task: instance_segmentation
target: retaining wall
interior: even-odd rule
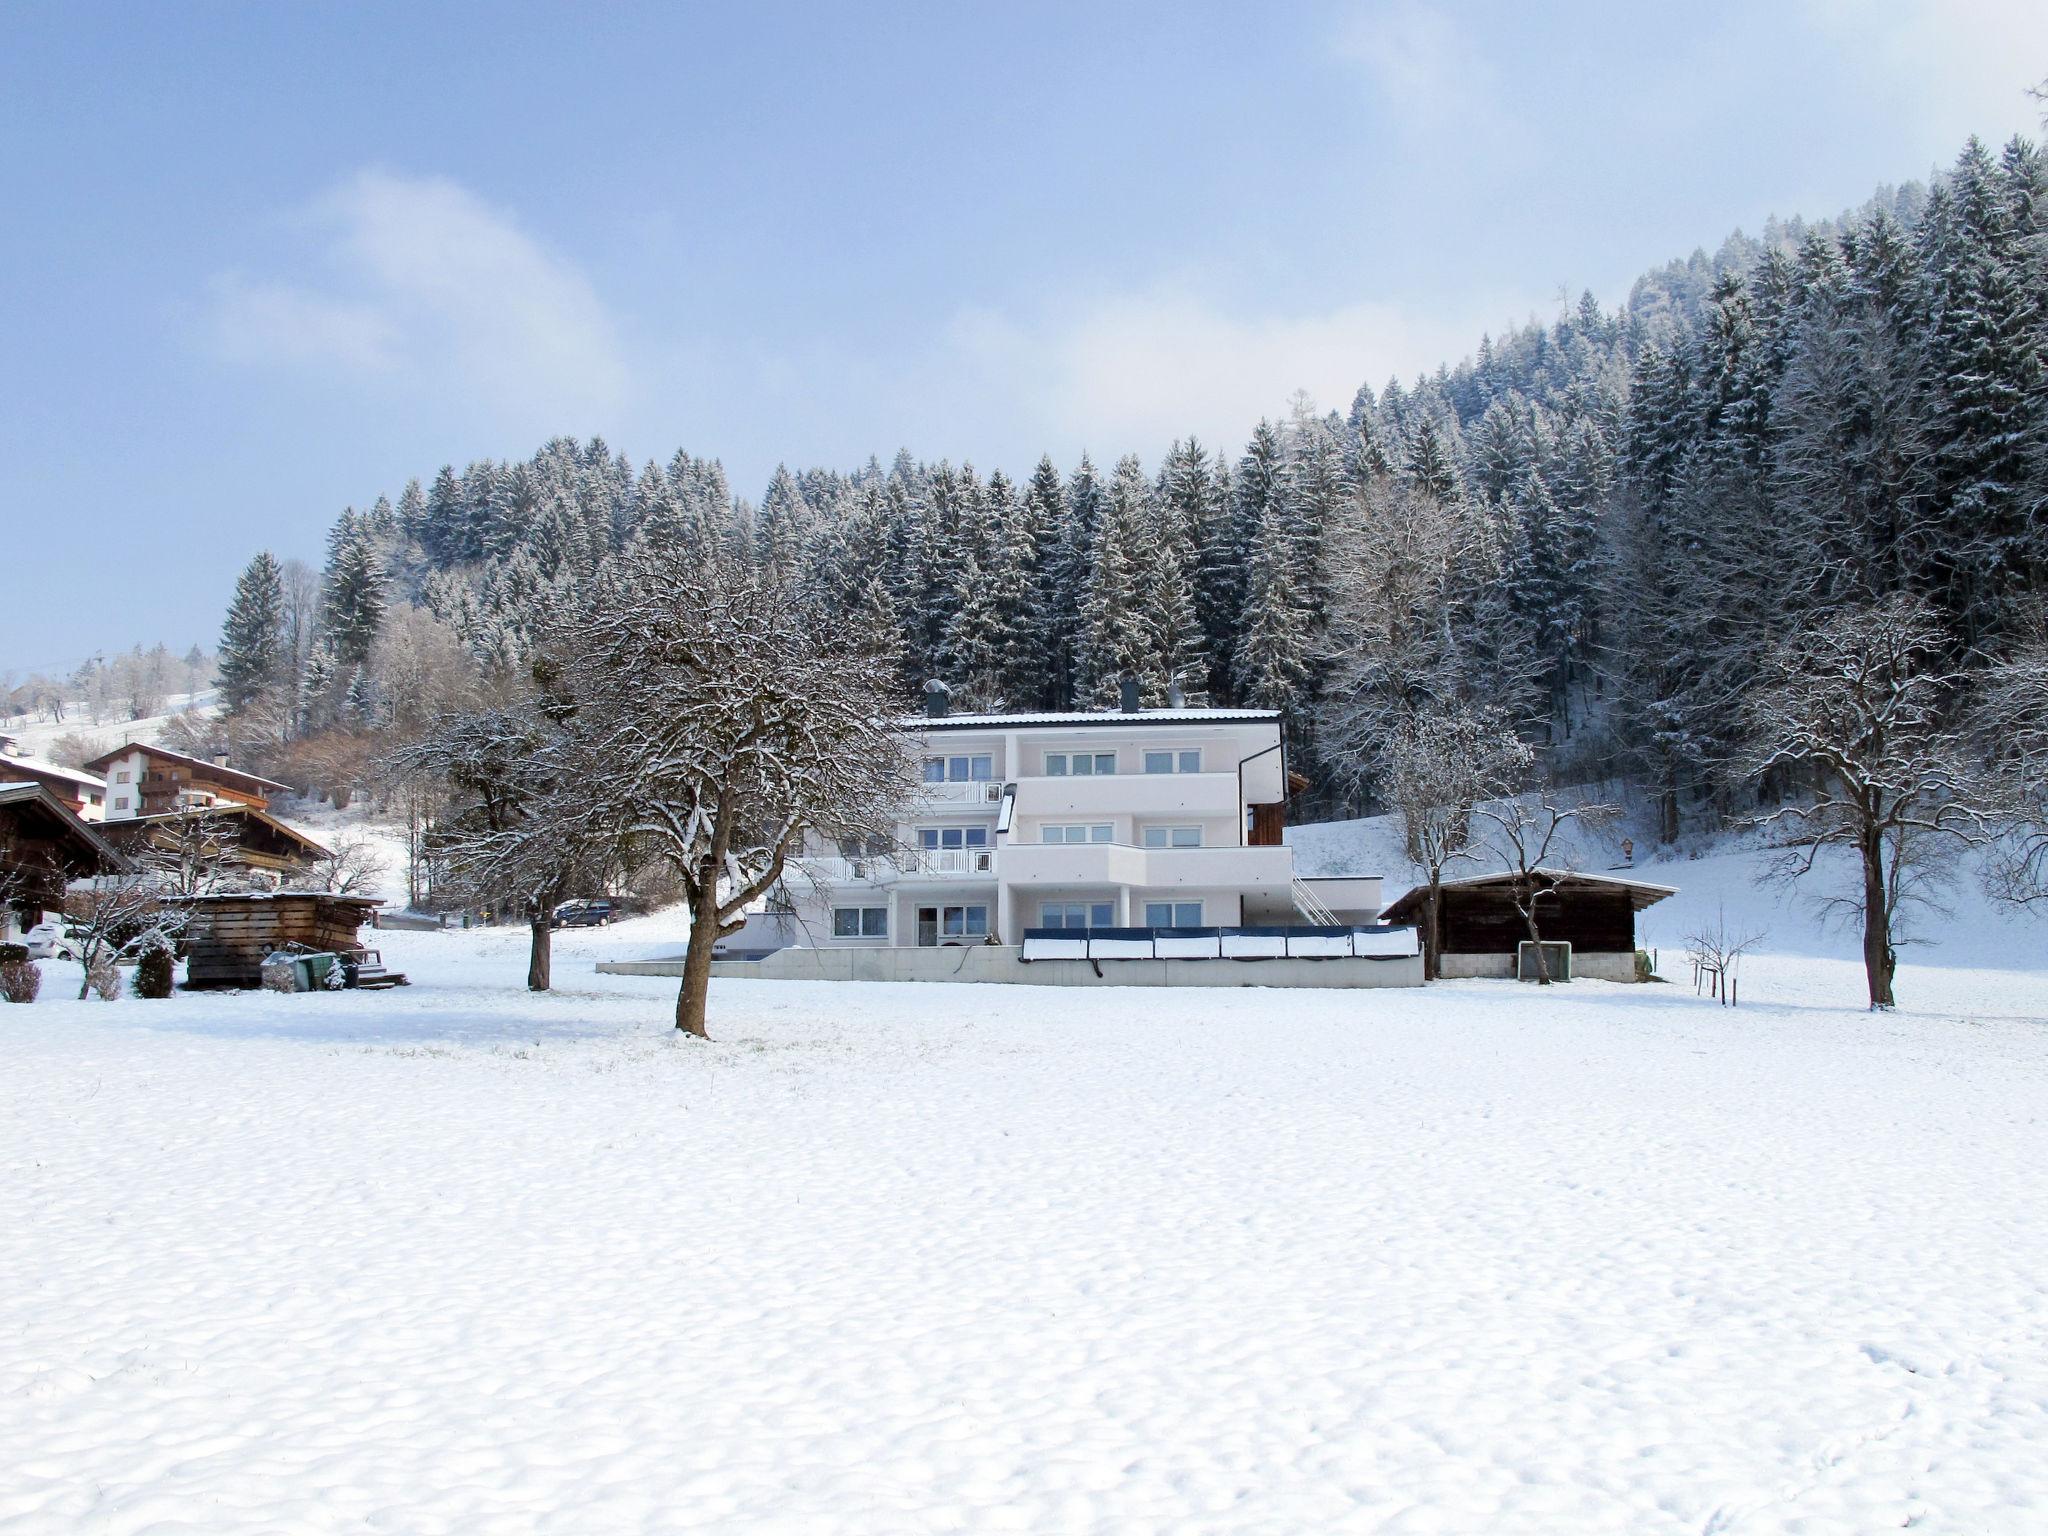
[[[959,982],[1076,986],[1345,988],[1418,987],[1423,981],[1420,955],[1384,959],[1150,960],[1103,960],[1098,965],[1085,960],[1020,961],[1018,946],[983,946],[954,948],[885,947],[824,949],[789,948],[755,961],[714,961],[713,977],[788,980]],[[613,975],[680,976],[683,962],[679,959],[598,963],[598,972]]]

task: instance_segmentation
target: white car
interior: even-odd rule
[[[77,946],[62,923],[46,920],[29,929],[22,937],[30,959],[52,959],[76,960],[79,954]]]

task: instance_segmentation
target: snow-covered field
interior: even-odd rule
[[[1034,988],[714,983],[712,1047],[672,1038],[667,983],[592,975],[593,957],[673,951],[681,929],[665,916],[561,937],[555,995],[525,995],[520,931],[380,936],[418,985],[393,994],[68,1003],[67,966],[50,965],[43,1003],[0,1010],[0,1533],[983,1532],[2037,1532],[2048,1528],[2048,986],[2040,944],[1909,958],[1897,1014],[1862,1013],[1847,940],[1831,956],[1767,949],[1730,1012],[1674,987],[1454,985],[1411,993],[1057,992]]]

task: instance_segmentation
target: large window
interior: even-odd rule
[[[882,938],[888,935],[888,909],[884,907],[834,907],[833,912],[833,936],[838,939]]]
[[[1201,828],[1197,826],[1147,826],[1142,833],[1143,846],[1149,849],[1182,848],[1197,848],[1202,846]]]
[[[924,759],[923,777],[925,783],[962,782],[985,782],[993,780],[993,755],[984,753],[928,757]]]
[[[1049,929],[1078,930],[1089,928],[1108,928],[1114,925],[1114,902],[1049,902],[1042,904],[1040,911],[1041,926]]]
[[[917,942],[920,946],[929,947],[945,943],[979,942],[989,934],[988,906],[983,903],[939,906],[922,906],[917,909]]]
[[[919,828],[919,848],[928,851],[988,847],[989,833],[987,827],[971,826],[969,827]]]
[[[1076,844],[1091,843],[1106,844],[1112,841],[1113,824],[1071,824],[1047,825],[1041,828],[1041,842],[1047,844]]]
[[[1203,904],[1199,901],[1189,902],[1149,901],[1144,904],[1144,925],[1151,928],[1180,927],[1199,927],[1202,923]]]
[[[1117,772],[1115,752],[1077,753],[1047,753],[1044,760],[1046,776],[1091,776],[1113,775]]]
[[[1147,750],[1144,755],[1144,771],[1148,774],[1197,773],[1201,772],[1201,752],[1196,750]]]

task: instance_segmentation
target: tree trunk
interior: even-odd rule
[[[1425,980],[1441,980],[1442,934],[1441,901],[1441,872],[1432,871],[1427,913],[1423,932],[1425,968]]]
[[[1892,1008],[1895,1002],[1892,986],[1893,964],[1881,834],[1867,831],[1861,839],[1864,889],[1863,951],[1871,1009]]]
[[[1538,984],[1546,986],[1552,984],[1548,969],[1546,955],[1541,938],[1536,913],[1537,895],[1532,894],[1523,913],[1530,941],[1533,942]],[[1519,979],[1518,966],[1515,979]]]
[[[544,905],[535,909],[529,917],[530,949],[527,985],[531,991],[548,991],[551,985],[551,938],[553,926],[552,910]]]
[[[708,1040],[707,1014],[708,988],[714,946],[719,935],[716,867],[700,886],[700,893],[693,907],[691,928],[676,1008],[676,1029]]]

